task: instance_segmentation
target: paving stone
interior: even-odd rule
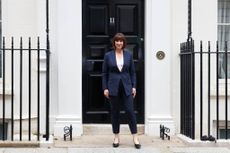
[[[116,153],[161,153],[158,149],[154,148],[143,148],[139,149],[131,148],[122,148],[117,150],[115,149],[114,148],[115,152]]]
[[[230,150],[228,148],[222,147],[176,147],[178,148],[173,148],[170,150],[174,153],[230,153]]]
[[[36,153],[67,153],[67,148],[38,148],[37,150],[36,148]]]
[[[114,150],[113,149],[103,148],[69,148],[68,151],[68,153],[114,153]]]
[[[36,149],[34,148],[8,148],[4,149],[3,153],[36,153]]]
[[[158,137],[154,137],[142,135],[139,136],[139,139],[142,145],[142,149],[135,149],[133,143],[131,135],[120,135],[120,146],[117,148],[113,148],[112,145],[113,135],[84,135],[78,138],[74,138],[73,141],[64,141],[63,138],[56,138],[48,145],[41,145],[37,147],[33,147],[30,145],[17,145],[15,149],[15,146],[10,145],[7,147],[0,147],[0,153],[230,153],[230,141],[225,143],[189,143],[180,139],[176,136],[172,136],[170,140],[162,140]],[[3,144],[8,142],[2,142]]]
[[[139,149],[131,148],[69,148],[68,151],[68,153],[161,153],[158,149],[154,148],[143,148]]]

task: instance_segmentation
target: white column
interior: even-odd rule
[[[171,32],[171,4],[170,0],[146,0],[145,5],[146,14],[145,19],[145,81],[145,130],[146,134],[150,135],[159,136],[159,129],[160,123],[171,129],[170,134],[174,134],[175,127],[172,115],[171,94]],[[163,60],[157,60],[156,55],[157,51],[164,51],[166,56]]]
[[[58,114],[56,118],[56,122],[54,130],[54,135],[63,137],[63,130],[64,126],[69,126],[71,123],[73,127],[73,136],[78,136],[82,134],[82,72],[82,23],[82,6],[81,1],[71,0],[58,0],[57,21],[57,41],[58,63]]]

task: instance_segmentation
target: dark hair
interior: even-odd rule
[[[122,49],[124,49],[126,46],[127,42],[124,34],[122,33],[119,33],[115,34],[115,35],[112,40],[112,45],[114,49],[116,49],[115,46],[115,41],[121,40],[122,42],[123,40],[123,45]]]

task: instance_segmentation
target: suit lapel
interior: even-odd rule
[[[120,70],[118,69],[116,60],[115,49],[112,53],[112,58],[111,56],[113,64],[116,68],[118,72]]]
[[[115,50],[114,52],[113,50],[112,55],[112,60],[114,65],[117,65],[116,60]]]
[[[128,64],[126,64],[127,60],[127,55],[125,49],[123,52],[123,66],[121,71],[123,71],[124,67]]]

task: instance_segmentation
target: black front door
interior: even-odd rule
[[[82,72],[82,76],[83,84],[82,82],[83,98],[83,123],[110,123],[110,116],[109,111],[110,107],[108,101],[104,98],[102,88],[102,66],[104,54],[111,49],[111,39],[115,33],[120,32],[124,33],[128,41],[127,47],[133,55],[136,70],[137,80],[137,95],[134,101],[135,111],[138,123],[144,123],[144,44],[143,36],[144,38],[144,0],[83,0],[83,25],[82,44],[83,48],[82,53]],[[126,122],[124,117],[120,117],[122,118],[121,122]],[[121,116],[124,116],[124,111],[121,110]]]

